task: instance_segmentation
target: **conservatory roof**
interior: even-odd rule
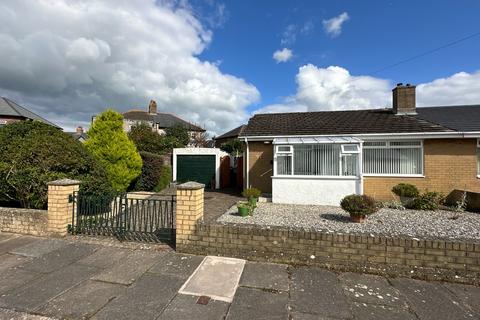
[[[349,136],[334,136],[330,137],[326,136],[320,136],[318,137],[307,137],[285,138],[276,138],[273,140],[273,144],[322,144],[335,143],[339,144],[348,143],[359,143],[362,141],[357,138]]]

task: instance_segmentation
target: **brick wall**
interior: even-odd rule
[[[424,173],[425,177],[421,178],[383,177],[364,177],[364,193],[369,195],[379,200],[390,200],[394,197],[391,192],[392,187],[401,182],[410,183],[415,185],[423,191],[434,191],[441,192],[447,195],[455,189],[465,190],[476,192],[480,192],[480,180],[477,176],[476,139],[433,139],[424,141]]]
[[[196,226],[196,232],[188,236],[188,241],[183,240],[181,248],[177,248],[180,252],[207,255],[218,255],[242,258],[255,261],[265,261],[290,264],[313,265],[341,271],[355,271],[393,276],[405,276],[433,280],[442,280],[476,284],[480,284],[480,243],[456,241],[440,241],[418,240],[361,235],[336,234],[304,231],[295,231],[277,228],[273,229],[266,229],[254,226],[218,225],[198,222]]]
[[[0,231],[7,232],[42,236],[47,234],[48,221],[47,210],[26,209],[10,208],[0,208]]]
[[[250,186],[260,189],[264,193],[272,193],[272,184],[271,177],[273,174],[273,144],[264,144],[264,142],[249,142],[249,182]]]

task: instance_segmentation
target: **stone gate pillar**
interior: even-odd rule
[[[68,179],[63,179],[54,181],[48,183],[48,221],[47,232],[58,235],[63,236],[67,234],[67,227],[72,221],[73,206],[72,197],[74,193],[79,190],[80,182],[81,181]]]
[[[177,186],[176,197],[176,248],[181,251],[182,246],[188,244],[189,236],[194,235],[197,221],[202,220],[204,212],[204,189],[205,185],[197,182],[187,182]]]

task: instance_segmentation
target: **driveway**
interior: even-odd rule
[[[425,319],[480,319],[480,288],[463,285],[413,280],[404,278],[390,279],[377,276],[348,273],[335,273],[322,269],[262,263],[245,263],[232,303],[179,293],[185,282],[189,280],[204,257],[178,254],[162,246],[130,244],[120,244],[113,241],[104,242],[84,241],[80,238],[52,239],[31,237],[0,233],[0,319],[205,319]],[[208,288],[208,282],[202,286]]]

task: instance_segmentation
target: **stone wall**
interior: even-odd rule
[[[4,208],[0,207],[0,231],[7,232],[42,236],[48,234],[47,230],[48,224],[48,211],[46,210],[27,209],[9,208]]]
[[[480,242],[442,241],[419,240],[362,235],[337,234],[289,230],[278,228],[263,228],[255,226],[245,226],[210,224],[197,222],[194,233],[188,234],[188,241],[182,238],[182,245],[177,250],[187,253],[207,255],[218,255],[241,258],[256,261],[264,261],[280,263],[311,265],[342,271],[354,271],[394,276],[405,276],[430,280],[442,280],[466,283],[480,284]]]

